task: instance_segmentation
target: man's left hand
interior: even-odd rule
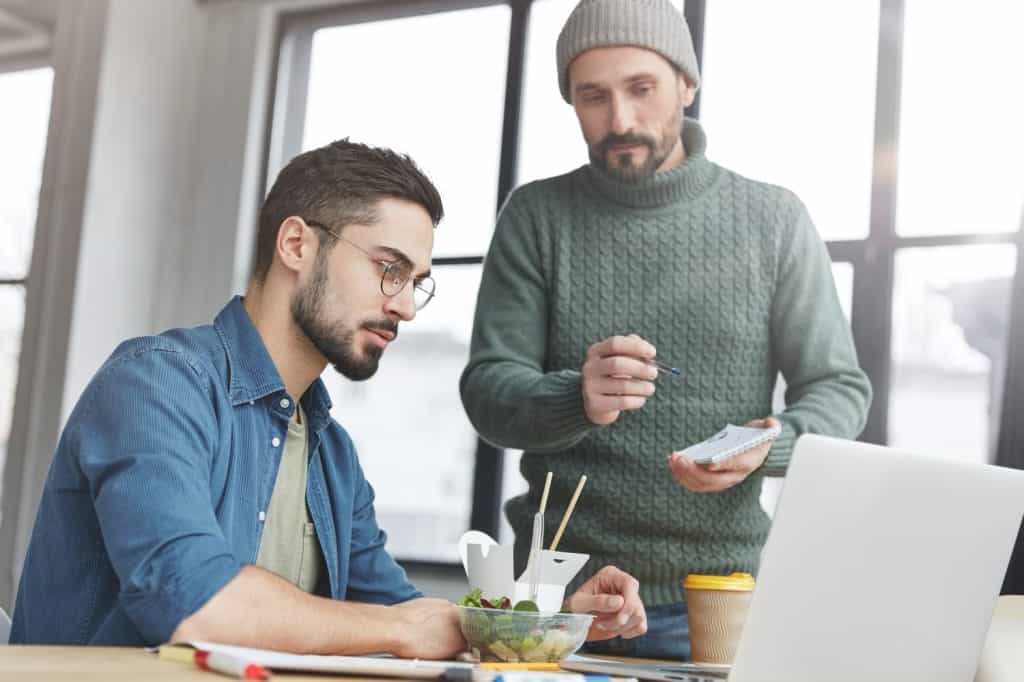
[[[774,441],[770,441],[716,464],[697,464],[681,455],[675,454],[669,455],[669,467],[672,475],[679,485],[692,492],[718,492],[732,487],[740,483],[764,463]],[[780,425],[779,421],[773,417],[751,421],[746,426],[754,428],[772,428]]]
[[[631,638],[643,635],[647,630],[647,620],[644,606],[639,596],[639,582],[629,574],[613,566],[605,566],[580,587],[566,602],[566,608],[575,613],[590,613],[596,616],[588,634],[588,641],[606,640],[615,637]]]

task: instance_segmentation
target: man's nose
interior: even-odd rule
[[[636,119],[633,107],[623,97],[613,97],[611,101],[611,132],[617,135],[624,135],[632,131],[635,127]]]
[[[416,312],[414,282],[410,280],[401,291],[395,295],[388,298],[385,305],[385,310],[388,314],[397,315],[402,321],[410,321],[415,318]]]

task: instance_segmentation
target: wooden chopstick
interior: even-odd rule
[[[587,475],[582,475],[564,515],[550,547],[550,551],[555,551],[581,494],[583,488],[587,479]]]

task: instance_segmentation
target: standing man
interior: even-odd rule
[[[12,643],[138,646],[173,640],[203,640],[303,653],[392,653],[403,657],[448,658],[465,647],[453,604],[421,596],[385,549],[386,536],[375,521],[373,489],[364,477],[349,434],[330,416],[331,402],[319,377],[328,364],[354,382],[371,378],[385,349],[435,294],[430,272],[433,232],[444,211],[437,190],[407,156],[342,140],[297,156],[281,172],[261,208],[256,269],[245,297],[232,299],[211,324],[126,341],[115,350],[84,391],[66,425],[48,475],[20,583],[11,636]],[[645,629],[644,611],[632,576],[606,567],[566,602],[569,609],[597,614],[592,636],[637,635]]]
[[[693,101],[700,78],[686,20],[668,0],[582,0],[567,21],[556,43],[561,95],[574,108],[591,160],[586,167],[516,189],[502,209],[484,268],[469,361],[461,379],[461,394],[468,416],[483,438],[499,446],[526,450],[520,466],[530,491],[506,504],[519,558],[527,556],[533,516],[547,470],[557,473],[550,500],[567,500],[580,473],[589,474],[589,483],[561,547],[593,555],[594,565],[615,564],[638,578],[650,622],[647,636],[628,642],[617,639],[591,651],[650,657],[687,658],[689,649],[682,582],[689,573],[755,572],[770,522],[758,503],[763,476],[784,476],[796,437],[809,432],[852,438],[862,430],[871,396],[835,291],[828,254],[799,198],[785,189],[747,179],[706,159],[704,129],[682,112]],[[697,465],[667,454],[708,437],[729,423],[783,427],[776,441],[714,466]],[[772,392],[780,370],[787,381],[786,410],[772,417]],[[652,362],[656,357],[682,370],[682,379],[660,377]]]

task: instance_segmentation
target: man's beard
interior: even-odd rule
[[[680,113],[672,118],[664,130],[660,146],[657,139],[651,135],[630,133],[622,135],[610,133],[600,142],[589,148],[591,162],[616,179],[628,183],[635,183],[653,176],[669,157],[680,138]],[[616,155],[617,166],[609,164],[609,150],[613,147],[621,145],[640,145],[646,147],[648,151],[645,161],[639,165],[633,165],[633,152],[624,152]]]
[[[340,322],[330,323],[323,318],[322,309],[327,281],[326,267],[318,254],[311,280],[292,297],[291,310],[294,321],[313,345],[339,373],[353,381],[364,381],[376,373],[383,349],[375,346],[368,346],[363,357],[357,357],[354,347],[355,329],[347,328]],[[383,319],[362,324],[361,328],[372,328],[397,332],[397,326],[392,320]]]

